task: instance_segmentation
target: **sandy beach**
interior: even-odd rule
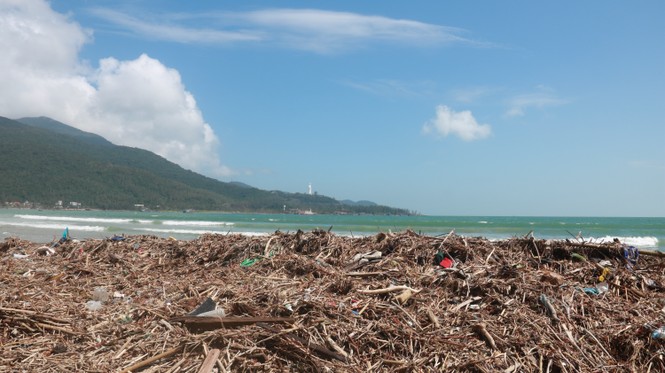
[[[664,259],[654,253],[635,253],[617,244],[586,244],[524,237],[495,241],[451,235],[432,237],[409,231],[352,238],[317,230],[309,232],[279,233],[264,236],[206,235],[188,241],[148,236],[117,236],[112,238],[65,242],[54,247],[9,237],[0,243],[1,278],[0,307],[1,342],[0,370],[9,372],[34,371],[136,372],[323,371],[352,372],[381,371],[423,371],[520,372],[665,371],[665,331],[659,335],[658,328],[665,326]],[[194,316],[199,312],[212,311],[212,316]]]

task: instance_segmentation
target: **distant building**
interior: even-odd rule
[[[81,205],[83,205],[79,202],[70,202],[69,204],[71,208],[75,208],[77,209],[81,208]]]

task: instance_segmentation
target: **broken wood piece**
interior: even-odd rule
[[[481,299],[481,297],[472,297],[454,307],[453,310],[453,311],[457,311],[466,306],[470,304],[475,301],[477,301]]]
[[[35,325],[41,328],[46,329],[57,331],[74,336],[78,336],[80,334],[79,333],[60,327],[44,323],[35,323]]]
[[[542,276],[541,275],[541,280],[542,282],[546,282],[555,285],[560,285],[564,282],[565,278],[561,275],[555,272],[547,270],[541,270]]]
[[[406,289],[401,293],[400,294],[395,296],[395,298],[399,303],[403,305],[412,297],[414,293],[410,289]]]
[[[349,356],[347,352],[334,342],[330,336],[326,336],[325,338],[329,345],[336,351],[342,355],[348,360],[349,358]]]
[[[372,276],[381,275],[385,273],[383,272],[350,272],[345,274],[347,275],[345,276],[358,277],[368,277]]]
[[[63,324],[69,324],[71,321],[60,318],[55,317],[50,315],[42,314],[36,311],[24,309],[20,309],[4,307],[0,307],[0,313],[13,313],[34,316],[38,318],[50,320],[56,322]]]
[[[208,353],[198,372],[199,373],[211,373],[221,352],[219,349],[213,349],[208,352]]]
[[[121,371],[120,373],[127,373],[135,371],[144,368],[161,359],[169,357],[177,353],[182,348],[182,344],[171,349],[147,359],[139,362]]]
[[[427,309],[427,314],[429,318],[438,330],[441,326],[437,316],[435,315],[431,309]]]
[[[291,339],[316,352],[327,357],[335,359],[347,363],[347,357],[339,353],[332,351],[325,347],[315,343],[306,340],[292,333],[284,334],[279,336],[282,337]],[[259,323],[256,325],[271,332],[278,335],[282,333],[280,330],[273,328],[263,323]]]
[[[368,294],[372,295],[377,294],[384,294],[399,291],[410,290],[413,294],[417,294],[423,290],[419,290],[411,288],[407,286],[394,286],[392,285],[387,288],[379,289],[374,289],[358,290],[359,293],[364,294]]]
[[[231,328],[260,323],[294,323],[296,319],[288,317],[210,317],[188,316],[184,316],[171,319],[170,322],[180,322],[189,327],[199,330],[213,330],[223,328]]]
[[[472,329],[489,344],[490,347],[495,350],[499,350],[498,349],[493,338],[487,330],[486,328],[486,324],[484,323],[480,323],[473,326]]]

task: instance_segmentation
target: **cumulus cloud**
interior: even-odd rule
[[[209,43],[228,44],[232,42],[257,42],[319,53],[334,53],[366,45],[372,42],[387,42],[412,46],[441,45],[459,43],[481,46],[489,45],[462,36],[468,31],[458,28],[430,24],[417,21],[353,13],[312,9],[268,9],[245,12],[222,12],[202,14],[167,14],[144,16],[136,16],[105,8],[96,8],[93,12],[96,16],[139,36],[181,43]]]
[[[48,116],[81,129],[99,134],[116,144],[139,147],[152,151],[184,167],[216,177],[228,176],[231,169],[221,164],[217,154],[219,142],[211,127],[205,122],[192,94],[186,90],[177,71],[146,55],[141,55],[136,60],[122,61],[112,58],[101,60],[97,69],[80,63],[79,52],[83,45],[91,40],[91,33],[67,17],[52,10],[46,1],[39,0],[3,0],[0,5],[0,75],[0,115],[13,118],[29,116]]]
[[[454,135],[466,141],[470,141],[482,139],[488,137],[491,133],[491,127],[486,124],[479,124],[470,111],[466,111],[456,112],[443,104],[436,107],[436,117],[426,123],[423,127],[424,134],[434,134],[445,137],[449,135]]]

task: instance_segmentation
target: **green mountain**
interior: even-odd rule
[[[261,190],[239,182],[226,183],[187,170],[151,152],[141,149],[115,145],[100,136],[82,131],[45,117],[13,120],[0,116],[0,202],[29,201],[45,207],[54,206],[58,200],[66,204],[72,201],[79,202],[86,208],[113,209],[133,209],[137,203],[149,208],[177,210],[184,209],[255,212],[282,212],[285,205],[287,210],[311,210],[318,213],[331,213],[336,212],[382,214],[408,214],[407,210],[375,205],[348,205],[326,196]]]

